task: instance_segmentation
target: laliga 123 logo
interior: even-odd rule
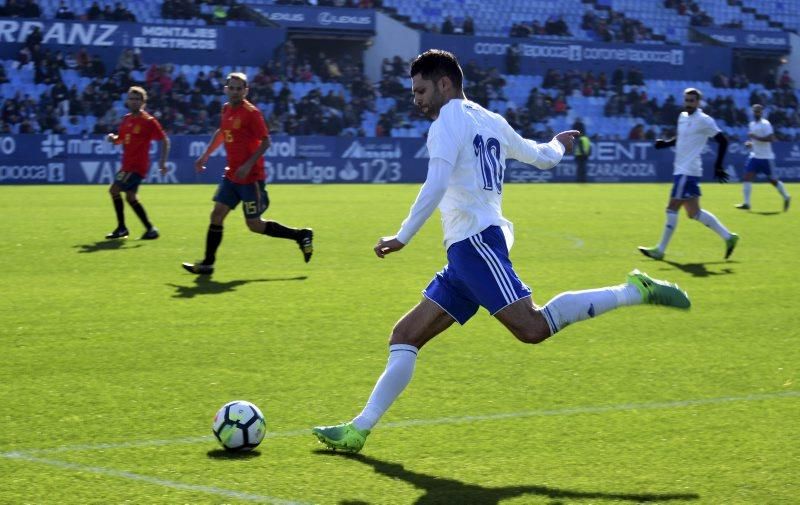
[[[41,142],[41,151],[46,154],[48,159],[55,157],[61,153],[65,151],[65,147],[66,143],[62,140],[58,134],[49,134],[45,140]]]
[[[352,163],[348,161],[345,166],[346,167],[339,172],[339,177],[343,180],[348,181],[352,181],[357,179],[360,174],[354,167]]]

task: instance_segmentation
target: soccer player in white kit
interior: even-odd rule
[[[684,110],[678,118],[677,137],[668,140],[660,139],[655,140],[655,149],[676,146],[673,177],[674,177],[670,198],[666,211],[667,218],[660,243],[654,247],[638,246],[639,251],[646,256],[658,260],[663,259],[667,247],[677,225],[678,212],[683,205],[689,218],[697,220],[714,231],[724,240],[726,246],[725,259],[729,258],[739,239],[738,235],[729,231],[712,213],[700,208],[700,200],[701,192],[699,183],[702,173],[701,153],[709,138],[713,138],[718,144],[714,175],[721,183],[727,182],[728,176],[723,166],[723,159],[727,149],[728,140],[718,127],[714,119],[707,114],[699,107],[702,94],[696,88],[687,88],[684,92]]]
[[[771,144],[775,139],[774,131],[770,122],[763,117],[763,106],[755,103],[751,108],[755,119],[749,123],[748,134],[749,139],[745,144],[751,151],[745,169],[743,188],[743,202],[734,207],[744,210],[750,210],[751,206],[752,183],[758,173],[763,173],[778,191],[783,199],[783,208],[784,212],[788,211],[791,199],[783,183],[773,175],[772,170],[774,166],[775,155]]]
[[[418,56],[411,65],[412,91],[416,106],[433,120],[427,140],[430,157],[427,178],[397,235],[381,238],[373,250],[380,259],[405,247],[438,206],[441,212],[448,263],[425,288],[422,300],[396,323],[390,338],[388,363],[361,413],[350,422],[313,428],[312,433],[329,448],[352,452],[360,451],[370,431],[411,380],[418,351],[423,345],[456,322],[463,325],[483,306],[523,343],[540,343],[571,323],[591,318],[621,306],[647,303],[689,309],[690,302],[686,294],[675,285],[653,279],[638,271],[631,272],[624,284],[599,289],[561,293],[541,308],[533,303],[531,290],[517,276],[508,257],[513,238],[511,223],[502,216],[503,175],[507,158],[512,158],[546,169],[553,168],[570,148],[579,132],[572,130],[559,133],[549,143],[539,144],[518,135],[503,118],[466,99],[462,88],[463,74],[456,57],[447,51],[429,50]]]

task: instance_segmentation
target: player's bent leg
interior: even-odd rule
[[[370,431],[407,386],[412,378],[418,350],[427,342],[453,324],[455,320],[445,311],[435,303],[425,298],[399,321],[395,326],[390,339],[389,358],[385,370],[377,382],[363,411],[351,421],[332,426],[321,426],[313,428],[312,432],[319,441],[331,449],[355,453],[361,450]]]
[[[314,252],[313,239],[314,234],[312,228],[301,228],[301,229],[289,227],[272,220],[262,221],[262,228],[249,228],[255,232],[262,233],[268,236],[273,237],[294,240],[297,244],[303,255],[305,263],[309,262]]]
[[[215,225],[222,226],[225,219],[228,214],[231,210],[231,207],[223,203],[219,202],[215,202],[214,208],[212,210],[210,217],[210,222]]]
[[[149,220],[146,212],[140,201],[138,199],[136,190],[126,191],[126,200],[142,223],[145,228],[145,233],[141,236],[141,240],[151,240],[159,238],[159,233]]]
[[[344,452],[355,453],[359,452],[363,447],[371,430],[359,430],[350,422],[331,426],[321,426],[312,428],[312,433],[319,441],[333,451],[339,450]]]
[[[627,283],[637,289],[640,294],[642,299],[642,303],[660,305],[684,309],[689,309],[691,304],[687,294],[678,285],[665,281],[651,278],[646,274],[638,270],[634,270],[627,275]]]
[[[188,272],[199,275],[209,275],[213,274],[216,257],[216,252],[222,240],[223,234],[223,223],[225,218],[231,209],[226,205],[220,202],[216,202],[210,217],[210,224],[207,233],[204,259],[193,263],[183,262],[182,267]]]
[[[700,208],[699,199],[692,199],[692,204],[687,206],[687,214],[693,219],[698,221],[715,232],[725,242],[726,250],[724,257],[726,260],[731,256],[739,240],[739,236],[735,233],[729,231],[715,215],[708,211]]]
[[[498,311],[494,316],[519,340],[524,343],[535,344],[542,342],[548,338],[553,334],[542,310],[534,305],[530,297],[526,297],[518,300]]]
[[[127,237],[129,234],[125,224],[124,211],[124,204],[122,200],[120,186],[113,182],[109,187],[109,193],[112,199],[112,203],[114,208],[117,221],[117,227],[110,233],[105,236],[106,239],[114,239]]]
[[[252,218],[246,218],[245,223],[248,229],[254,233],[263,234],[266,222],[259,218],[250,219]]]
[[[313,240],[314,233],[312,229],[308,228],[304,228],[299,231],[296,241],[304,257],[304,260],[307,264],[310,260],[314,251]]]
[[[430,299],[424,297],[420,302],[400,319],[393,328],[389,343],[391,345],[400,344],[411,345],[419,349],[436,336],[451,326],[456,321],[451,315]]]

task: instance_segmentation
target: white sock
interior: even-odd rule
[[[785,185],[781,182],[783,181],[777,181],[776,188],[784,199],[784,200],[789,198],[789,194],[786,190]]]
[[[657,247],[659,251],[663,253],[666,249],[673,234],[677,225],[678,217],[678,213],[679,212],[667,209],[666,214],[666,221],[664,229],[661,240]]]
[[[751,200],[752,186],[752,182],[744,182],[743,185],[743,195],[744,199],[743,203],[747,205],[750,205]]]
[[[720,221],[711,213],[703,209],[701,209],[699,213],[694,217],[700,222],[713,230],[722,238],[726,240],[730,237],[730,233]]]
[[[628,284],[591,290],[566,292],[558,295],[548,302],[541,310],[550,328],[552,334],[554,334],[573,322],[577,322],[592,318],[621,306],[638,304],[642,303],[642,295],[634,285]]]
[[[409,345],[401,344],[389,345],[389,356],[387,365],[385,370],[378,380],[372,392],[366,405],[360,414],[353,419],[354,426],[360,430],[371,429],[375,425],[409,383],[412,377],[419,348]]]

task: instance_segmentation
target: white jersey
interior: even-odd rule
[[[446,182],[446,189],[438,204],[441,213],[445,247],[474,235],[493,225],[504,227],[509,249],[513,239],[510,222],[503,217],[501,208],[503,187],[503,177],[508,157],[545,169],[554,167],[561,159],[564,153],[564,146],[555,139],[546,144],[539,144],[518,135],[502,116],[487,110],[472,101],[461,99],[451,99],[440,111],[438,118],[433,122],[428,133],[427,146],[430,157],[430,167],[440,165],[453,168]],[[415,213],[420,214],[425,186],[435,179],[429,167],[428,179],[398,235],[398,239],[406,243],[422,223],[415,224],[418,220]]]
[[[685,111],[681,113],[678,119],[676,149],[674,164],[674,175],[702,176],[701,154],[709,138],[713,137],[721,131],[713,118],[706,114],[698,107],[691,116]]]
[[[773,151],[771,142],[759,141],[751,138],[752,146],[750,157],[761,159],[776,159]],[[748,132],[760,137],[767,137],[775,133],[770,122],[762,117],[759,121],[751,121],[748,126]]]

